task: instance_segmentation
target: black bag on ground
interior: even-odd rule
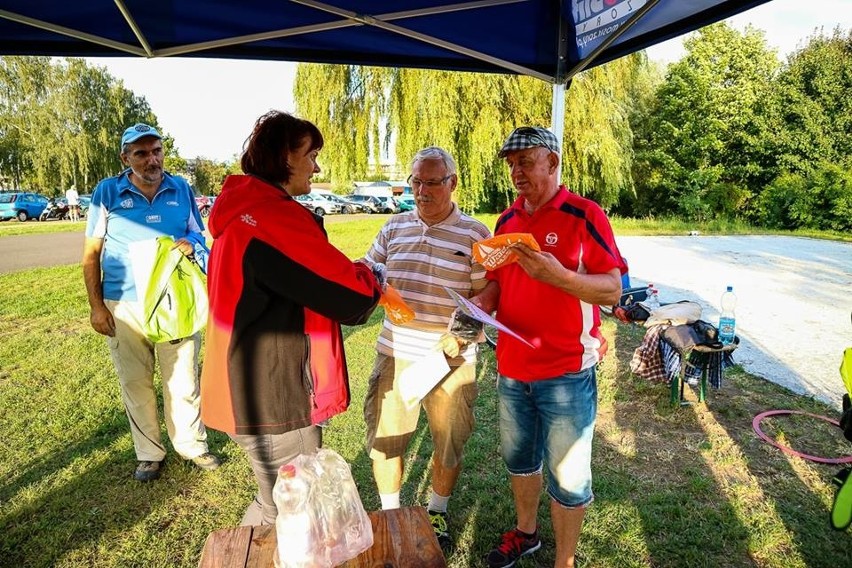
[[[839,426],[843,431],[844,436],[847,440],[852,441],[852,403],[850,400],[849,394],[844,394],[842,401],[842,414],[839,422]]]

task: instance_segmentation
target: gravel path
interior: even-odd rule
[[[742,342],[733,357],[749,372],[786,387],[796,393],[812,396],[839,409],[845,388],[838,372],[843,350],[852,345],[852,244],[803,238],[768,236],[737,236],[717,237],[696,236],[692,237],[617,237],[621,252],[628,259],[632,286],[653,282],[659,290],[662,303],[688,299],[702,304],[702,319],[717,324],[720,298],[727,285],[732,285],[738,297],[736,312],[737,332]]]

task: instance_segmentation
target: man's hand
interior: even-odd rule
[[[178,249],[185,256],[190,257],[194,255],[194,245],[190,241],[185,238],[177,239],[173,245],[172,249]]]
[[[96,332],[106,336],[115,337],[115,324],[114,319],[110,311],[102,304],[100,307],[92,308],[90,316],[91,325]]]
[[[470,298],[469,301],[486,313],[491,314],[496,310],[498,303],[500,291],[499,286],[496,281],[490,280],[484,289],[478,294]]]
[[[570,271],[561,264],[551,253],[545,252],[539,252],[532,249],[523,244],[517,244],[512,246],[512,250],[516,253],[519,263],[525,272],[532,278],[555,286],[559,286],[564,282],[566,277]]]
[[[440,348],[448,357],[453,358],[459,356],[461,344],[459,339],[449,333],[445,333],[440,338],[438,344]]]

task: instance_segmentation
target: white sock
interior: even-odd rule
[[[433,490],[429,501],[428,510],[436,512],[440,512],[447,513],[447,507],[450,496],[440,496]]]
[[[379,494],[381,502],[382,510],[400,509],[400,492],[398,491],[391,494]]]

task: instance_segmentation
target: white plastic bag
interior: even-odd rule
[[[304,477],[310,487],[310,493],[307,503],[315,526],[314,531],[318,538],[312,555],[314,562],[310,565],[319,568],[331,568],[355,557],[373,545],[373,534],[371,522],[364,508],[347,462],[333,450],[323,448],[312,454],[301,454],[289,463],[293,465],[300,476]],[[279,551],[283,548],[279,541]]]

